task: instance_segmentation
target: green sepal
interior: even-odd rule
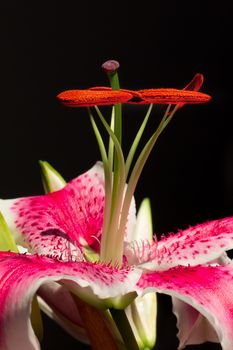
[[[66,181],[64,179],[48,162],[44,161],[39,161],[39,162],[41,169],[41,173],[43,185],[44,189],[46,193],[53,192],[61,189],[66,185]]]
[[[9,229],[7,224],[2,214],[0,212],[0,249],[1,251],[5,251],[18,252],[18,250],[12,234]]]
[[[139,348],[133,332],[131,327],[130,326],[129,322],[124,310],[122,310],[110,309],[110,312],[113,319],[121,335],[127,350],[139,350]]]

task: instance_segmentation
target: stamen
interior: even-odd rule
[[[110,59],[101,66],[107,74],[112,88],[98,88],[89,90],[90,93],[109,94],[109,97],[113,91],[131,94],[131,98],[128,102],[134,102],[137,97],[140,104],[140,98],[143,103],[150,103],[149,108],[132,144],[125,162],[121,145],[122,137],[122,115],[121,104],[117,102],[113,107],[110,126],[106,121],[96,104],[95,109],[100,120],[109,135],[108,151],[106,151],[104,143],[99,130],[90,109],[88,110],[93,128],[95,133],[104,165],[105,181],[105,199],[104,218],[102,235],[100,245],[100,260],[109,263],[113,266],[117,264],[121,266],[123,262],[124,240],[130,208],[135,189],[145,164],[159,136],[171,120],[177,109],[185,103],[200,103],[207,102],[211,96],[197,92],[199,86],[203,83],[202,75],[197,75],[189,85],[184,90],[170,89],[152,89],[140,90],[136,92],[129,90],[120,89],[120,87],[117,71],[119,67],[119,62]],[[133,160],[149,118],[152,108],[152,103],[164,103],[168,105],[164,115],[159,125],[142,149],[133,167],[132,166]],[[137,249],[139,260],[145,255],[145,243],[142,243]],[[193,88],[194,91],[186,90],[189,86]]]

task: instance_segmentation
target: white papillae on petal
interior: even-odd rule
[[[18,252],[21,254],[30,254],[28,251],[28,249],[20,245],[17,245]]]
[[[83,289],[87,291],[85,287],[89,287],[89,299],[96,301],[95,296],[101,299],[105,299],[126,294],[133,291],[136,283],[140,277],[140,272],[131,268],[119,269],[104,265],[85,262],[59,262],[48,258],[31,255],[23,255],[12,253],[0,253],[0,348],[6,350],[26,350],[38,350],[39,346],[38,342],[34,335],[29,319],[30,313],[30,303],[34,294],[38,290],[41,285],[50,281],[72,281],[73,287],[76,286],[77,295]],[[92,298],[90,293],[92,290]]]
[[[57,258],[64,261],[79,261],[83,260],[82,246],[93,246],[93,249],[99,251],[98,243],[102,232],[104,205],[105,196],[104,191],[104,177],[103,166],[101,162],[97,162],[89,171],[70,182],[60,190],[41,196],[28,197],[11,200],[0,200],[0,208],[8,225],[12,232],[17,243],[27,248],[30,252]],[[134,197],[132,198],[128,218],[126,225],[125,240],[131,240],[133,236],[136,223],[136,210]]]
[[[217,334],[223,350],[233,350],[233,344],[233,264],[222,266],[200,266],[190,267],[180,266],[166,271],[154,272],[143,275],[137,284],[136,291],[140,294],[151,291],[155,291],[165,293],[174,296],[197,309],[201,314],[205,316],[215,330]]]
[[[155,241],[151,243],[149,241],[145,240],[140,240],[142,241],[135,241],[125,244],[124,251],[127,261],[130,265],[140,265],[145,264],[143,265],[143,269],[147,267],[145,263],[149,262],[149,267],[150,265],[150,261],[152,261],[156,258],[157,248],[157,241]]]
[[[130,265],[138,265],[146,263],[152,261],[156,258],[157,250],[157,245],[156,236],[153,241],[153,229],[151,212],[150,203],[148,199],[144,199],[137,213],[136,222],[133,233],[130,238],[132,238],[127,242],[125,242],[124,251],[127,260]]]
[[[225,251],[233,248],[233,217],[230,217],[194,226],[182,231],[168,237],[164,237],[161,241],[158,242],[157,252],[157,256],[152,267],[154,269],[164,270],[178,265],[195,266],[195,265],[208,263],[213,260],[221,256]]]
[[[96,165],[84,174],[73,180],[64,187],[64,189],[41,196],[30,197],[13,200],[1,200],[0,204],[0,208],[11,230],[15,235],[17,243],[28,247],[30,252],[58,257],[62,260],[82,260],[82,255],[79,248],[81,244],[87,244],[91,245],[101,234],[103,221],[104,199],[104,177],[102,163],[96,163]],[[21,234],[21,239],[18,238]]]

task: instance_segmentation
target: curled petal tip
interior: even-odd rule
[[[102,67],[102,68],[107,74],[111,74],[116,72],[120,66],[119,62],[115,60],[107,60],[109,61],[104,62],[101,67]]]

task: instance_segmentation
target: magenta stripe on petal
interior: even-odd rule
[[[104,198],[104,183],[102,167],[98,162],[92,169],[72,181],[61,190],[47,194],[47,195],[23,198],[14,201],[12,208],[15,216],[15,224],[29,247],[32,251],[41,254],[56,256],[64,260],[79,260],[81,255],[78,247],[83,244],[91,245],[100,236],[103,222]]]
[[[189,304],[195,308],[206,317],[215,329],[218,335],[219,341],[221,343],[223,350],[233,350],[233,266],[230,264],[223,266],[205,266],[187,267],[181,266],[166,271],[149,273],[142,276],[137,285],[137,291],[143,293],[149,291],[153,291],[162,292],[178,298]]]

